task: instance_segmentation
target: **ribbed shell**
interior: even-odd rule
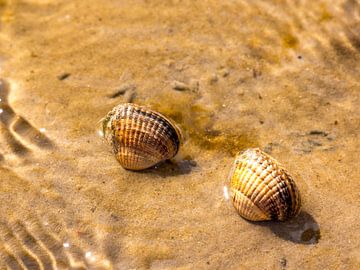
[[[112,146],[117,159],[124,168],[132,170],[142,170],[153,166],[160,162],[171,158],[175,156],[179,149],[181,137],[180,131],[177,126],[164,116],[159,113],[138,105],[127,103],[116,106],[103,120],[103,133],[105,138]]]
[[[232,169],[229,176],[231,196],[234,206],[242,217],[252,221],[275,220],[283,221],[297,215],[300,211],[301,203],[300,194],[293,179],[277,160],[268,155],[257,148],[253,149],[249,149],[239,154],[236,158]]]

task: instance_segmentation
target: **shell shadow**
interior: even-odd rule
[[[302,210],[299,215],[287,221],[283,222],[276,222],[274,221],[257,223],[259,222],[250,222],[257,225],[264,226],[268,227],[274,234],[283,239],[289,241],[296,243],[307,245],[313,244],[317,244],[321,236],[320,232],[320,228],[318,224],[314,218],[308,213]]]
[[[154,166],[148,169],[142,170],[144,171],[137,171],[137,173],[141,173],[152,174],[157,175],[163,178],[171,176],[183,175],[191,173],[191,172],[197,165],[197,163],[193,160],[189,160],[185,159],[180,161],[167,160]]]

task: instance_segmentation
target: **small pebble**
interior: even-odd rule
[[[124,85],[120,87],[119,86],[118,90],[116,90],[113,94],[108,97],[112,98],[116,98],[120,96],[125,94],[126,92],[130,90],[134,91],[136,88],[136,86],[134,85]]]
[[[287,264],[287,262],[286,257],[285,259],[284,257],[280,259],[280,263],[281,267],[285,268]]]
[[[212,74],[209,79],[209,84],[211,84],[211,85],[216,83],[217,81],[218,83],[218,76],[216,74]]]
[[[174,90],[181,91],[189,90],[190,89],[188,85],[184,83],[177,81],[173,81],[171,84],[171,85]]]
[[[262,72],[258,70],[254,69],[252,70],[253,74],[253,78],[257,78],[257,77],[261,76]]]
[[[224,68],[225,69],[221,69],[219,72],[219,74],[223,77],[227,77],[230,73],[230,71],[228,69]]]
[[[310,135],[321,135],[325,137],[329,134],[328,133],[324,131],[318,130],[312,130],[307,134]]]
[[[118,90],[113,94],[109,97],[111,98],[115,98],[119,96],[124,95],[126,91],[126,89],[120,89]]]
[[[71,74],[69,73],[64,73],[58,76],[58,80],[64,80],[68,78]]]

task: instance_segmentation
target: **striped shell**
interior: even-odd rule
[[[134,170],[142,170],[153,166],[176,155],[179,149],[181,137],[180,131],[174,123],[159,113],[138,105],[127,103],[116,106],[102,121],[103,135],[106,140],[112,147],[117,159],[125,169]]]
[[[301,203],[300,194],[296,186],[294,181],[285,168],[283,168],[276,160],[256,147],[255,149],[249,149],[239,154],[236,158],[229,177],[231,198],[234,206],[241,216],[252,221],[277,220],[283,221],[297,215],[300,211]]]

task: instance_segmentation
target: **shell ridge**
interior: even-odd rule
[[[253,199],[253,195],[251,197],[256,205],[264,211],[269,211],[273,214],[277,212],[276,207],[276,203],[272,198],[271,196],[269,197],[270,201],[270,203],[264,205],[263,200],[268,197],[268,194],[271,193],[271,189],[269,187],[267,182],[262,179],[261,178],[259,174],[258,176],[259,171],[255,169],[254,175],[256,175],[258,179],[258,184],[252,194],[257,194],[257,198]],[[265,159],[261,156],[260,155],[257,159],[254,155],[253,158],[257,160],[258,164],[257,168],[265,168],[261,170],[263,170],[264,174],[271,176],[272,169],[270,161],[269,163],[265,157]],[[258,199],[260,198],[264,199],[262,200]]]
[[[103,120],[104,137],[112,147],[116,157],[122,166],[127,169],[139,170],[151,167],[164,160],[169,159],[175,156],[179,149],[181,131],[171,120],[159,113],[138,105],[128,103],[118,105],[111,110]]]
[[[249,149],[239,154],[236,158],[229,176],[231,194],[234,206],[240,215],[247,219],[254,220],[266,220],[270,219],[283,221],[298,214],[300,210],[301,204],[300,194],[294,180],[284,167],[275,159],[263,152],[258,148],[253,149]],[[259,218],[260,212],[263,213],[261,218]],[[266,217],[262,216],[266,214]]]
[[[234,206],[240,213],[243,216],[247,219],[252,220],[265,220],[269,219],[269,216],[259,208],[255,205],[253,203],[250,199],[240,192],[236,190],[235,189],[234,194],[233,201],[235,202]]]

